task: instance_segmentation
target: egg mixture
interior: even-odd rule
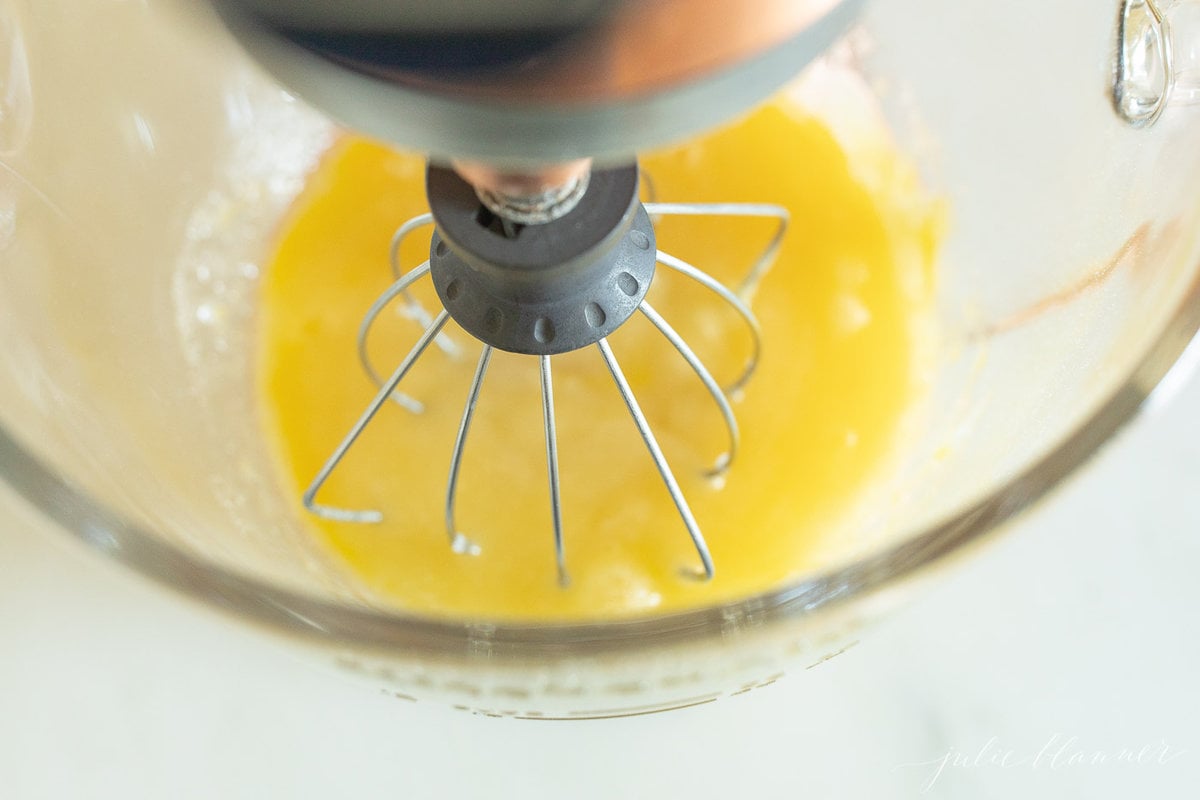
[[[264,278],[260,335],[260,385],[263,413],[283,479],[314,539],[363,595],[379,603],[426,615],[513,620],[597,620],[678,610],[749,596],[818,566],[824,540],[884,471],[907,411],[919,395],[920,320],[927,314],[936,220],[902,192],[868,185],[827,126],[781,100],[686,146],[643,155],[644,192],[663,202],[771,202],[788,208],[792,221],[779,256],[752,299],[764,337],[760,368],[733,404],[743,438],[736,462],[719,482],[703,474],[727,444],[718,409],[692,370],[647,320],[635,315],[609,340],[709,543],[716,571],[710,583],[687,577],[699,563],[683,524],[595,347],[553,358],[566,560],[571,583],[560,588],[556,574],[537,359],[499,352],[493,357],[466,446],[458,493],[458,527],[481,547],[475,556],[451,551],[444,526],[443,505],[452,447],[480,345],[450,322],[445,333],[458,352],[430,348],[400,387],[426,406],[420,415],[388,403],[321,490],[322,504],[382,510],[384,522],[366,525],[315,518],[299,505],[304,489],[377,391],[358,365],[354,340],[365,311],[392,280],[388,243],[401,222],[426,211],[423,159],[359,138],[345,138],[328,152],[284,223]],[[750,338],[734,311],[703,288],[661,267],[647,298],[695,350],[721,384],[736,378],[749,352]],[[735,287],[773,232],[772,220],[666,216],[655,223],[659,247]],[[388,375],[422,332],[399,303],[373,330],[368,347],[381,372]],[[428,237],[413,236],[399,256],[405,270],[428,258]],[[416,294],[434,311],[440,306],[426,284]]]

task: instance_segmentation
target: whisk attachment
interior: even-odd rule
[[[309,512],[339,522],[374,523],[383,519],[377,510],[350,510],[316,503],[317,492],[388,399],[419,415],[425,405],[397,388],[421,356],[433,344],[453,358],[461,355],[461,347],[443,331],[450,320],[483,344],[453,443],[445,495],[444,518],[449,545],[457,553],[477,555],[482,549],[460,529],[456,517],[460,471],[472,422],[495,349],[538,357],[553,540],[559,584],[568,585],[552,366],[553,356],[593,346],[598,350],[688,534],[701,565],[685,574],[711,580],[715,564],[698,523],[607,338],[639,312],[668,342],[700,380],[719,411],[727,433],[727,447],[703,473],[718,488],[735,460],[741,437],[732,404],[755,372],[761,351],[761,332],[749,302],[783,242],[788,219],[786,209],[766,204],[639,203],[637,166],[593,171],[570,211],[549,223],[527,224],[503,217],[477,197],[474,189],[451,170],[431,166],[427,173],[427,193],[432,211],[401,224],[391,243],[391,265],[397,279],[371,306],[359,328],[357,347],[363,369],[380,390],[305,491],[302,501]],[[672,270],[706,288],[742,318],[751,336],[751,349],[737,377],[723,388],[686,341],[645,299],[659,265]],[[776,230],[735,291],[693,265],[658,249],[652,219],[672,215],[724,217],[751,216],[777,219]],[[371,362],[366,342],[382,311],[401,299],[401,314],[423,327],[418,341],[386,381]],[[428,261],[404,274],[399,270],[401,244],[414,230],[433,224]],[[443,309],[432,315],[409,290],[414,283],[429,276]]]

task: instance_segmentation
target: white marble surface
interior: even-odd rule
[[[1141,420],[1066,488],[994,545],[941,578],[910,605],[841,657],[766,689],[700,708],[635,719],[563,724],[486,719],[396,700],[297,662],[281,647],[130,575],[50,530],[4,490],[0,497],[0,798],[216,798],[630,796],[797,798],[1062,798],[1191,797],[1200,783],[1200,644],[1195,617],[1200,601],[1200,382],[1193,377],[1166,410]]]

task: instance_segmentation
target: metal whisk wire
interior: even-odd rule
[[[315,497],[385,402],[390,398],[412,413],[422,413],[424,405],[397,388],[432,342],[451,357],[461,353],[461,348],[442,331],[450,316],[447,310],[432,316],[410,291],[412,284],[431,273],[429,261],[401,275],[398,260],[402,243],[412,232],[433,222],[433,214],[422,214],[403,223],[393,236],[389,252],[391,268],[397,280],[370,306],[358,330],[357,349],[362,368],[380,390],[323,466],[303,495],[304,507],[320,517],[341,522],[378,523],[384,518],[378,510],[352,510],[318,504]],[[772,204],[719,203],[713,204],[645,203],[646,213],[656,216],[764,217],[777,220],[775,232],[734,291],[693,265],[658,249],[655,254],[657,262],[708,289],[727,303],[745,323],[751,335],[751,350],[738,376],[723,389],[699,357],[667,321],[644,299],[636,308],[671,345],[695,373],[718,408],[727,432],[728,447],[703,474],[718,485],[738,454],[740,434],[730,399],[739,395],[756,370],[761,352],[761,331],[749,303],[781,247],[788,224],[788,211]],[[700,562],[699,576],[710,580],[715,572],[711,554],[690,506],[605,336],[595,343],[687,531]],[[445,496],[444,516],[447,537],[455,553],[477,555],[481,548],[458,527],[456,516],[459,478],[466,443],[494,346],[483,343],[453,446]],[[383,380],[371,361],[366,340],[382,311],[398,298],[403,298],[404,314],[423,326],[420,338],[389,378]],[[556,564],[560,586],[570,583],[566,566],[551,357],[542,354],[539,365],[546,453]]]
[[[643,206],[652,217],[669,216],[701,216],[766,218],[776,220],[776,226],[767,243],[738,285],[736,293],[747,305],[751,302],[762,280],[774,262],[785,238],[790,218],[789,212],[782,206],[766,203],[676,203],[648,202]]]
[[[316,495],[348,451],[409,371],[449,319],[449,312],[443,310],[425,330],[418,341],[401,362],[388,380],[381,385],[380,390],[320,470],[302,497],[303,503],[309,511],[324,518],[342,522],[376,523],[382,521],[382,512],[375,510],[351,510],[317,504],[315,500]],[[396,296],[403,293],[413,282],[429,273],[430,265],[426,262],[403,277],[389,288],[376,303],[385,305]]]

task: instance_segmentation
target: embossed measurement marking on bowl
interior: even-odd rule
[[[342,141],[325,157],[285,224],[264,284],[260,358],[263,407],[283,475],[301,517],[368,597],[419,613],[499,619],[602,619],[692,607],[749,595],[818,565],[822,537],[863,497],[895,446],[901,419],[919,393],[917,349],[929,296],[937,217],[898,158],[885,158],[891,179],[867,188],[828,129],[790,106],[770,105],[735,125],[679,148],[645,156],[640,164],[658,201],[776,203],[789,209],[792,223],[776,263],[752,300],[764,341],[759,370],[734,406],[742,433],[737,462],[718,484],[703,475],[726,445],[721,415],[692,370],[645,318],[634,318],[611,335],[611,345],[706,535],[718,572],[710,583],[688,580],[679,573],[696,561],[682,524],[603,362],[591,348],[553,358],[565,546],[572,582],[565,590],[555,580],[537,357],[496,352],[481,392],[458,486],[458,524],[481,549],[472,556],[447,547],[442,506],[453,443],[480,346],[451,323],[446,329],[458,352],[433,347],[405,380],[404,391],[425,406],[420,415],[386,404],[324,488],[326,496],[383,512],[383,523],[364,525],[316,518],[299,510],[299,495],[376,391],[356,364],[355,337],[364,312],[392,280],[387,257],[390,239],[399,223],[425,211],[423,161],[356,138]],[[713,302],[707,290],[661,269],[648,298],[724,383],[737,376],[751,342],[733,309]],[[726,284],[739,280],[771,234],[772,220],[664,217],[654,223],[660,249],[701,265]],[[371,333],[370,355],[390,372],[420,334],[400,303]],[[413,266],[428,257],[429,238],[412,237],[399,257]],[[425,303],[438,306],[426,285]]]

